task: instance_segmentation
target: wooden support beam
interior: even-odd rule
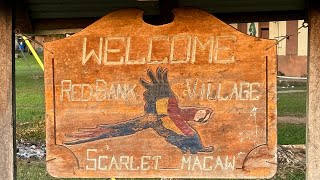
[[[320,176],[320,105],[319,101],[320,97],[320,39],[320,11],[312,8],[309,12],[309,49],[308,72],[308,93],[307,114],[308,118],[307,125],[307,172],[306,176],[308,180],[318,180]]]
[[[33,31],[33,29],[29,15],[28,8],[26,2],[23,0],[15,0],[15,28],[19,29],[21,32],[26,33],[32,33]]]
[[[15,112],[13,107],[14,103],[14,87],[12,82],[14,73],[14,68],[13,49],[13,35],[12,26],[13,22],[12,17],[12,5],[13,3],[9,0],[0,1],[0,146],[1,144],[0,153],[0,179],[6,180],[10,180],[14,179],[15,175],[15,125],[14,116]]]

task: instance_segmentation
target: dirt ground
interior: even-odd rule
[[[281,123],[287,123],[298,124],[302,124],[306,123],[306,117],[300,117],[288,116],[284,116],[282,117],[278,117],[278,122]]]

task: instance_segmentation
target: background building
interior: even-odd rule
[[[263,22],[241,23],[231,25],[236,28],[240,31],[244,33],[258,37],[266,38],[271,39],[283,40],[279,42],[277,49],[278,59],[278,73],[284,75],[288,76],[292,76],[305,77],[307,73],[307,69],[308,33],[308,28],[301,28],[304,20],[294,20],[290,21],[281,21]]]

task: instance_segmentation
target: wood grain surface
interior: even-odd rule
[[[12,14],[12,3],[8,1],[0,1],[0,85],[0,142],[1,146],[0,153],[0,179],[11,180],[15,178],[15,169],[16,171],[15,162],[15,123],[14,118],[15,112],[13,107],[15,103],[13,97],[14,92],[15,94],[13,83],[14,72],[13,51],[12,53],[13,48],[12,43],[13,45],[12,21],[13,23]]]
[[[253,37],[242,33],[202,10],[185,8],[174,10],[175,19],[171,23],[158,26],[147,24],[142,20],[143,12],[136,9],[128,9],[112,12],[78,33],[66,38],[45,44],[46,129],[47,135],[47,169],[50,174],[57,177],[122,177],[139,178],[164,177],[187,178],[212,178],[216,177],[239,178],[272,177],[276,171],[276,118],[276,50],[275,41]]]
[[[320,10],[315,8],[309,11],[309,44],[310,50],[309,50],[308,73],[308,95],[307,114],[308,118],[307,123],[307,167],[306,178],[310,180],[319,179],[320,175],[319,166],[320,168],[320,152],[319,148],[320,144],[320,131],[319,133],[320,125],[319,121],[320,115],[319,99],[320,93],[319,94],[320,72],[319,74],[320,66],[319,62],[320,54],[319,46],[320,34]]]

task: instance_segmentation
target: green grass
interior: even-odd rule
[[[303,93],[279,93],[278,96],[278,116],[290,116],[305,117],[306,115],[306,92],[301,92]]]
[[[306,140],[306,128],[305,124],[285,124],[282,123],[278,124],[278,144],[284,145],[293,144],[305,144]]]
[[[24,139],[30,141],[37,141],[42,140],[43,142],[45,136],[43,128],[44,126],[44,116],[45,112],[44,101],[44,89],[43,72],[42,70],[35,60],[33,56],[26,54],[27,60],[20,58],[16,59],[16,64],[15,68],[16,72],[16,108],[17,132],[17,140]]]
[[[28,122],[32,122],[41,119],[43,119],[44,115],[44,91],[43,73],[40,67],[35,61],[32,56],[27,56],[30,68],[24,59],[20,58],[16,60],[16,93],[17,119],[17,123]]]
[[[306,92],[301,92],[303,93],[279,93],[278,96],[278,115],[279,117],[284,116],[288,116],[305,117],[306,115]],[[278,144],[305,144],[306,140],[306,125],[304,124],[287,124],[282,123],[278,124]]]
[[[18,162],[18,166],[17,179],[20,180],[60,180],[65,178],[55,178],[48,174],[46,170],[45,162],[41,161],[29,161],[19,160]],[[76,178],[65,179],[67,180],[84,180],[87,178],[80,178],[82,179]],[[92,180],[103,180],[101,179],[89,179]]]

